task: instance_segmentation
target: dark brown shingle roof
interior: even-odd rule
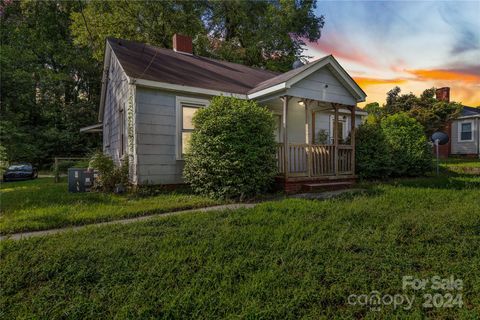
[[[129,77],[181,85],[241,94],[245,94],[259,84],[278,75],[278,73],[250,67],[239,64],[180,53],[167,49],[159,48],[136,42],[118,39],[108,38],[108,42],[123,68]]]
[[[476,108],[465,106],[464,105],[461,114],[461,116],[471,116],[480,115],[480,108]]]

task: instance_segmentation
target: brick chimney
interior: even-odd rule
[[[435,93],[436,95],[436,99],[442,101],[450,102],[450,88],[448,87],[437,88]]]
[[[189,54],[193,54],[192,38],[191,37],[178,34],[174,34],[173,37],[173,50],[177,52],[185,53]]]
[[[440,145],[439,148],[439,154],[441,158],[448,158],[451,153],[452,128],[452,125],[450,120],[442,129],[445,133],[447,133],[450,138],[448,143],[444,145]],[[436,89],[435,96],[436,94],[436,99],[441,101],[450,102],[450,88],[448,87],[444,87]]]

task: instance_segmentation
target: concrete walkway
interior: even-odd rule
[[[61,228],[28,232],[5,235],[0,236],[0,241],[8,239],[13,240],[17,240],[29,238],[63,233],[71,231],[78,231],[93,226],[97,227],[118,224],[128,224],[141,221],[146,221],[152,219],[166,217],[188,213],[199,212],[221,211],[224,210],[233,210],[241,208],[252,208],[259,203],[241,203],[237,204],[222,205],[202,208],[201,208],[178,211],[169,212],[124,219],[105,222],[95,223],[78,226],[68,227]]]
[[[117,220],[110,221],[106,222],[94,223],[78,226],[66,227],[62,228],[19,233],[0,236],[0,241],[8,239],[14,240],[18,240],[33,237],[50,235],[73,231],[78,231],[93,226],[103,226],[115,224],[126,224],[158,218],[171,216],[195,212],[205,212],[227,210],[233,210],[241,208],[252,208],[259,203],[239,203],[237,204],[222,205],[209,207],[162,213]],[[363,189],[341,189],[343,190],[329,191],[317,193],[305,193],[288,196],[291,198],[296,198],[312,200],[325,200],[335,198],[345,194],[352,193],[358,194],[366,191]],[[284,199],[283,198],[269,199],[270,200],[275,200]]]

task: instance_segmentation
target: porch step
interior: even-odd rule
[[[343,181],[339,182],[332,182],[312,183],[303,184],[301,189],[308,191],[318,190],[321,189],[336,190],[352,186],[355,182],[353,181]]]

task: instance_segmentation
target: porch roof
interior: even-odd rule
[[[324,67],[328,67],[348,91],[356,98],[357,102],[365,102],[366,94],[350,75],[345,70],[332,55],[329,55],[313,62],[279,75],[273,78],[267,80],[259,84],[248,92],[248,98],[256,98],[276,92],[288,89],[305,78]]]

